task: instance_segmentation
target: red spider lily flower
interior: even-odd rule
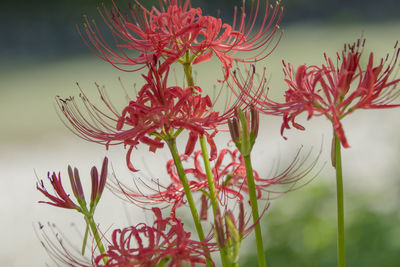
[[[213,140],[213,134],[209,134],[208,130],[216,132],[216,127],[224,122],[234,114],[234,110],[243,103],[239,98],[221,113],[212,110],[213,104],[209,96],[201,96],[201,87],[194,87],[182,88],[178,86],[167,86],[168,71],[163,75],[152,65],[147,76],[143,75],[147,82],[138,93],[136,100],[131,100],[121,113],[117,111],[100,89],[101,98],[111,114],[102,111],[88,101],[85,95],[81,93],[81,98],[89,114],[85,115],[80,110],[73,98],[64,99],[58,98],[58,104],[68,122],[73,128],[73,132],[84,139],[109,146],[110,145],[123,144],[129,147],[126,157],[129,170],[136,171],[131,162],[131,153],[134,147],[140,143],[148,145],[150,151],[154,152],[163,146],[162,138],[169,136],[176,130],[186,129],[190,131],[189,139],[185,150],[185,154],[192,154],[198,135],[205,135],[211,147],[211,158],[215,158],[217,153],[215,144]]]
[[[70,195],[66,193],[62,184],[61,179],[60,173],[56,174],[54,171],[50,177],[50,172],[48,173],[48,177],[55,191],[56,195],[50,194],[46,189],[42,179],[37,185],[37,189],[48,198],[52,202],[44,201],[39,201],[39,203],[44,203],[63,208],[72,209],[76,209],[82,212],[81,206],[86,208],[86,203],[78,169],[75,167],[73,171],[71,166],[68,166],[68,172],[73,193],[79,205],[77,205],[71,200]],[[105,186],[107,177],[108,163],[108,158],[106,157],[104,158],[100,177],[100,181],[99,179],[98,172],[96,167],[92,167],[91,174],[92,185],[91,200],[90,204],[91,210],[95,208],[101,196]]]
[[[254,62],[264,59],[273,51],[280,39],[275,42],[275,37],[278,31],[283,10],[280,6],[280,1],[277,1],[275,7],[270,6],[266,0],[265,9],[261,11],[260,1],[253,1],[250,11],[246,12],[244,1],[240,12],[235,8],[234,17],[232,25],[225,23],[219,18],[203,15],[200,8],[192,8],[189,0],[182,1],[178,0],[165,0],[160,2],[160,8],[153,7],[150,11],[136,1],[136,5],[130,7],[130,16],[122,14],[114,3],[112,10],[105,8],[100,13],[113,35],[120,51],[114,51],[106,42],[94,22],[90,23],[87,18],[84,27],[85,37],[81,34],[86,44],[101,58],[119,69],[127,71],[135,71],[142,68],[155,57],[163,61],[160,71],[164,72],[171,64],[177,61],[188,64],[195,64],[210,60],[214,54],[221,62],[225,71],[225,81],[227,78],[233,61],[246,62]],[[264,14],[260,21],[260,27],[255,31],[257,19],[262,11]],[[252,54],[247,57],[236,56],[237,52],[248,52]],[[129,50],[139,51],[139,54],[131,54]]]
[[[212,168],[216,189],[220,194],[219,198],[221,201],[225,197],[242,201],[244,200],[244,193],[248,193],[248,189],[244,159],[238,149],[232,151],[228,149],[222,149]],[[271,178],[264,178],[259,175],[257,171],[253,170],[257,193],[257,198],[261,199],[264,193],[276,193],[279,191],[274,191],[271,187],[275,185],[293,185],[308,174],[317,162],[315,161],[308,167],[300,170],[299,166],[305,163],[305,159],[300,161],[298,153],[290,165],[285,170]],[[202,156],[201,151],[197,151],[194,155],[194,168],[184,169],[187,174],[191,173],[198,181],[207,181],[206,174],[201,163]],[[171,173],[176,176],[177,176],[177,173]]]
[[[206,255],[204,251],[204,247],[208,247],[210,251],[215,250],[215,243],[211,243],[207,240],[201,242],[190,239],[191,233],[185,231],[184,226],[180,219],[174,217],[162,218],[161,210],[153,207],[153,211],[156,217],[152,226],[141,223],[127,228],[114,230],[112,236],[112,243],[110,244],[106,253],[95,258],[95,262],[96,266],[144,266],[157,266],[162,260],[170,266],[181,266],[185,263],[193,266],[206,263]],[[102,264],[103,257],[108,259],[107,264]]]
[[[117,180],[112,184],[109,185],[111,190],[117,195],[122,198],[126,198],[137,205],[144,208],[148,207],[150,205],[154,205],[161,206],[162,209],[171,206],[171,216],[175,216],[176,210],[179,207],[185,204],[185,192],[182,184],[180,180],[173,159],[167,162],[167,171],[171,180],[169,185],[167,186],[162,185],[159,181],[153,181],[155,187],[153,187],[141,179],[137,178],[134,181],[136,189],[133,189]],[[206,179],[201,181],[197,180],[189,180],[188,182],[191,192],[195,192],[208,189],[208,184]],[[201,199],[202,207],[200,218],[204,219],[208,217],[201,214],[207,213],[207,200],[203,195]],[[181,155],[181,160],[186,161],[190,158],[186,155]],[[142,184],[145,188],[140,188]],[[137,180],[142,183],[138,184]]]
[[[37,190],[38,190],[50,200],[51,201],[39,201],[39,203],[44,203],[58,207],[69,209],[75,209],[80,210],[80,207],[73,202],[70,197],[65,191],[62,184],[60,174],[60,172],[57,177],[57,175],[54,171],[50,177],[50,171],[48,174],[48,178],[50,181],[55,191],[55,195],[50,194],[46,189],[44,185],[43,180],[40,181],[40,183],[37,183]],[[73,191],[79,191],[76,187]],[[72,180],[70,184],[73,184]]]
[[[136,183],[136,189],[132,189],[125,185],[117,181],[116,185],[112,186],[112,191],[119,195],[126,197],[131,201],[139,206],[145,207],[149,205],[164,205],[164,207],[172,206],[171,211],[172,216],[174,216],[176,209],[184,204],[185,193],[175,166],[172,159],[167,164],[167,169],[170,179],[170,184],[167,186],[162,185],[157,181],[154,188],[142,180],[145,191]],[[228,149],[222,149],[219,154],[212,169],[218,198],[223,205],[228,199],[235,199],[243,201],[248,190],[244,160],[238,149],[232,151]],[[271,178],[262,178],[255,170],[254,173],[258,200],[262,198],[264,193],[268,195],[272,193],[281,194],[295,189],[301,186],[295,184],[300,180],[308,175],[312,169],[316,164],[317,160],[315,160],[305,168],[304,165],[309,156],[308,154],[304,159],[300,159],[300,150],[289,166],[280,173],[275,175]],[[203,160],[201,151],[196,151],[192,157],[185,155],[181,155],[181,159],[185,163],[192,159],[194,167],[190,168],[185,168],[185,172],[188,176],[188,181],[191,192],[197,192],[208,193],[208,183],[206,175],[202,165]],[[206,194],[202,194],[200,201],[201,209],[200,216],[203,221],[207,219],[209,203]],[[289,186],[289,189],[278,189],[273,186]]]
[[[396,87],[400,79],[393,79],[393,73],[397,64],[400,50],[395,44],[393,57],[386,56],[375,64],[373,52],[370,53],[367,65],[363,66],[360,60],[365,40],[359,40],[355,43],[346,45],[340,55],[338,52],[336,62],[325,55],[325,63],[322,67],[301,65],[295,71],[292,65],[284,63],[285,80],[289,88],[285,93],[285,103],[280,103],[273,101],[266,96],[260,98],[258,93],[257,98],[252,98],[249,87],[242,87],[243,91],[255,102],[260,111],[269,114],[283,116],[283,123],[281,129],[281,134],[286,129],[290,129],[290,124],[297,129],[304,130],[303,126],[294,121],[296,116],[304,112],[308,113],[307,119],[317,116],[325,115],[332,123],[333,128],[343,147],[349,147],[341,121],[346,116],[358,109],[379,109],[396,107],[400,104],[390,104],[399,96],[400,92]]]

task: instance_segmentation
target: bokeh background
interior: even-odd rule
[[[112,95],[122,96],[118,76],[130,91],[141,84],[140,73],[123,73],[97,58],[83,43],[76,30],[83,20],[82,13],[92,17],[107,31],[96,10],[100,2],[91,0],[23,1],[2,0],[0,12],[0,184],[1,242],[0,257],[2,266],[55,266],[49,259],[36,234],[37,222],[54,222],[65,233],[79,234],[82,230],[82,218],[77,214],[36,203],[43,198],[35,189],[37,179],[45,179],[48,171],[60,171],[65,177],[67,164],[79,167],[88,184],[90,166],[99,165],[105,155],[110,157],[117,176],[130,180],[134,176],[125,170],[124,159],[124,148],[113,148],[108,151],[103,147],[83,141],[68,131],[57,116],[54,97],[60,95],[65,97],[78,94],[77,81],[89,96],[97,97],[94,82],[105,86]],[[288,140],[284,141],[279,133],[281,119],[263,116],[260,136],[254,154],[255,168],[264,175],[280,161],[282,167],[292,159],[302,144],[304,154],[311,150],[311,159],[322,151],[315,173],[321,170],[318,176],[307,186],[273,201],[262,222],[269,265],[282,267],[291,266],[307,267],[336,266],[336,210],[334,173],[329,163],[331,133],[330,124],[323,119],[303,120],[306,132],[291,130],[286,133]],[[400,223],[399,110],[358,111],[343,121],[351,148],[343,151],[344,160],[347,252],[348,266],[400,267]],[[392,53],[394,44],[400,37],[400,2],[395,0],[339,0],[287,0],[282,3],[285,8],[281,27],[285,32],[275,52],[263,62],[257,64],[258,69],[266,67],[272,97],[280,98],[285,88],[281,66],[281,59],[295,64],[321,64],[324,52],[332,56],[346,44],[362,37],[366,38],[365,56],[372,50],[378,58]],[[105,229],[146,221],[151,215],[116,198],[109,191],[105,193],[96,218]],[[135,161],[142,168],[141,177],[156,177],[162,179],[164,168],[160,163],[169,159],[165,151],[155,156],[142,148],[135,153]],[[230,0],[208,1],[192,0],[193,6],[201,6],[206,14],[215,15],[220,14],[225,21],[230,22],[234,5],[240,5],[242,1]],[[221,78],[223,72],[215,61],[197,67],[196,80],[205,88],[212,88],[217,78]],[[253,242],[251,235],[243,245],[241,260],[243,266],[256,266]],[[217,138],[221,147],[225,145],[230,136],[223,133]],[[122,10],[129,1],[116,1]],[[148,7],[155,1],[143,1]]]

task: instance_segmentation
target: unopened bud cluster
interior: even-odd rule
[[[256,138],[258,134],[259,126],[259,113],[254,107],[252,107],[244,112],[240,109],[237,110],[236,116],[228,120],[228,124],[231,136],[233,141],[243,156],[247,156],[251,154],[250,153],[255,143]]]

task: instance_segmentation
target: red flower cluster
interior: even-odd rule
[[[160,10],[154,7],[149,11],[138,2],[130,8],[130,16],[121,13],[116,5],[110,10],[105,7],[100,13],[111,30],[120,51],[114,51],[106,42],[94,23],[89,23],[87,17],[84,26],[86,37],[82,36],[88,46],[101,58],[119,69],[129,71],[135,71],[144,67],[155,57],[163,62],[159,70],[162,74],[172,63],[177,62],[195,64],[211,59],[214,54],[221,62],[225,71],[225,80],[228,76],[233,61],[246,62],[255,62],[263,59],[271,53],[279,41],[273,41],[278,31],[283,9],[278,1],[275,7],[270,6],[267,1],[259,29],[254,30],[257,24],[256,19],[261,8],[259,1],[252,5],[250,12],[246,12],[244,1],[239,15],[236,8],[232,25],[226,24],[219,18],[203,15],[200,8],[192,8],[189,0],[165,0],[160,2]],[[252,52],[251,56],[244,58],[236,56],[236,52]],[[130,54],[128,50],[138,51],[140,55]]]
[[[166,266],[183,266],[186,262],[192,266],[196,264],[206,264],[206,258],[205,247],[210,251],[215,250],[215,243],[210,243],[207,239],[201,242],[190,239],[191,233],[184,230],[183,224],[180,219],[173,217],[163,218],[160,209],[153,207],[153,211],[156,217],[152,226],[142,223],[127,228],[114,230],[112,236],[112,243],[109,245],[106,253],[95,258],[95,262],[96,266],[122,267],[125,266],[139,266],[146,267],[159,266],[160,262],[165,261]],[[103,265],[102,261],[106,257],[107,263]]]
[[[147,144],[152,152],[163,146],[162,139],[174,134],[175,130],[187,129],[190,133],[185,152],[188,155],[192,153],[199,135],[205,135],[212,149],[211,154],[212,159],[216,157],[216,147],[212,137],[206,130],[217,131],[216,127],[224,122],[234,114],[234,110],[243,103],[238,99],[222,113],[216,112],[212,110],[213,105],[209,96],[201,96],[202,91],[200,87],[192,87],[182,88],[178,86],[167,86],[168,70],[163,74],[160,73],[158,68],[151,66],[147,76],[143,75],[146,83],[137,94],[136,100],[131,100],[120,114],[100,89],[101,98],[110,112],[102,111],[90,102],[82,92],[81,98],[89,115],[82,113],[73,98],[64,99],[58,98],[58,105],[76,134],[84,139],[98,143],[107,145],[123,144],[129,147],[126,157],[129,170],[136,171],[130,160],[132,149],[140,143]]]
[[[400,50],[395,44],[395,51],[392,57],[387,56],[374,64],[374,56],[371,52],[365,68],[360,60],[365,40],[359,40],[351,45],[346,45],[340,54],[337,54],[336,65],[333,60],[325,55],[325,63],[322,67],[301,65],[295,71],[292,65],[284,63],[285,80],[289,87],[285,94],[285,103],[274,102],[266,96],[262,98],[252,98],[260,110],[265,113],[283,116],[283,123],[281,129],[281,134],[286,129],[290,129],[290,124],[297,129],[304,130],[303,126],[295,122],[295,117],[304,112],[308,113],[308,118],[324,115],[331,121],[336,134],[345,148],[349,147],[341,122],[343,118],[357,109],[376,109],[398,107],[398,104],[390,104],[393,100],[399,96],[400,92],[396,87],[400,80],[391,78],[397,64]],[[246,94],[251,97],[249,89],[245,87]]]
[[[244,160],[238,149],[232,151],[228,149],[224,149],[220,151],[212,169],[215,186],[220,202],[224,202],[228,199],[234,199],[242,201],[245,199],[244,193],[248,194],[248,190]],[[124,185],[118,182],[113,188],[116,193],[120,192],[130,200],[140,206],[145,206],[151,204],[165,204],[172,207],[171,214],[175,214],[176,209],[184,204],[185,193],[173,160],[167,162],[167,171],[171,182],[168,186],[164,186],[158,183],[153,188],[144,181],[145,189],[155,193],[146,193],[139,189],[139,184],[137,190],[131,189]],[[263,196],[267,199],[270,193],[279,193],[286,192],[288,189],[281,190],[273,186],[286,185],[290,186],[290,191],[300,179],[304,178],[315,165],[316,161],[312,162],[308,167],[304,167],[305,160],[299,160],[299,152],[290,165],[280,173],[271,178],[262,178],[255,170],[253,173],[256,185],[257,197],[260,200],[265,192],[267,194]],[[185,172],[188,176],[194,178],[188,180],[191,192],[202,192],[201,199],[201,208],[200,215],[201,219],[206,220],[209,206],[208,201],[209,188],[205,171],[202,163],[202,151],[196,151],[192,157],[181,155],[181,159],[186,162],[193,160],[193,168],[185,168]]]
[[[101,98],[109,111],[102,111],[92,104],[82,92],[81,97],[89,114],[84,114],[72,98],[64,99],[58,98],[58,104],[75,133],[84,139],[106,145],[123,144],[129,147],[126,158],[129,169],[135,171],[130,159],[133,148],[140,143],[148,144],[150,151],[163,147],[163,141],[186,128],[190,133],[185,152],[188,156],[192,153],[199,135],[205,135],[211,147],[211,160],[218,156],[213,139],[213,133],[209,135],[208,130],[216,131],[216,127],[234,115],[234,110],[244,104],[242,95],[236,95],[237,100],[221,114],[212,110],[213,104],[208,96],[201,96],[201,88],[194,86],[183,88],[176,86],[167,86],[168,73],[172,63],[179,62],[185,65],[185,72],[188,80],[192,79],[191,65],[208,60],[215,54],[223,64],[225,72],[225,79],[228,78],[233,61],[252,62],[263,59],[270,53],[269,49],[276,35],[282,12],[279,0],[274,8],[266,3],[264,16],[260,21],[256,20],[261,8],[259,1],[253,3],[250,12],[246,14],[244,0],[240,16],[235,9],[233,25],[223,24],[221,19],[203,15],[201,9],[191,7],[190,0],[160,0],[160,7],[148,10],[136,1],[136,5],[130,7],[130,16],[122,14],[114,3],[111,11],[105,7],[101,14],[111,30],[121,51],[116,52],[110,48],[98,30],[96,24],[87,21],[84,25],[87,38],[82,37],[97,55],[117,67],[121,65],[131,66],[134,71],[148,66],[148,74],[143,76],[146,82],[136,97],[121,111],[117,111],[99,87]],[[235,54],[239,51],[252,52],[249,58],[238,58]],[[130,55],[125,49],[139,51],[139,55]],[[261,22],[260,28],[254,32],[257,22]],[[190,70],[187,74],[187,66]]]

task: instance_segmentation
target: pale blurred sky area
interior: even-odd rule
[[[105,155],[109,156],[118,177],[130,181],[133,176],[126,169],[124,159],[126,151],[121,147],[106,150],[103,146],[81,140],[70,132],[62,123],[57,115],[54,97],[60,95],[65,97],[78,94],[77,81],[90,97],[97,100],[95,82],[105,86],[110,94],[117,98],[124,94],[118,80],[119,76],[129,90],[141,86],[140,73],[121,72],[96,57],[82,42],[74,26],[82,22],[82,14],[88,14],[97,20],[104,33],[108,31],[95,10],[99,1],[43,1],[2,1],[0,16],[0,210],[1,217],[0,238],[0,266],[55,266],[49,259],[34,231],[39,221],[43,223],[54,222],[66,233],[83,232],[83,220],[79,214],[37,203],[45,198],[35,189],[37,178],[46,180],[48,171],[61,171],[61,175],[67,179],[66,168],[68,163],[79,168],[85,184],[89,186],[89,171],[91,166],[100,164]],[[366,38],[365,54],[373,51],[378,58],[392,53],[395,42],[400,39],[400,1],[349,1],[287,0],[282,2],[285,12],[282,21],[283,37],[273,54],[262,62],[257,63],[256,68],[260,70],[265,66],[269,81],[271,96],[279,99],[285,89],[281,60],[291,62],[296,66],[306,63],[310,65],[322,63],[324,52],[334,57],[342,48],[345,43],[353,42],[362,37]],[[377,196],[377,209],[388,209],[399,208],[399,156],[400,132],[399,109],[387,110],[369,110],[356,112],[343,121],[351,148],[343,151],[346,192],[358,193],[368,191]],[[322,147],[319,167],[325,165],[320,175],[312,183],[334,185],[333,172],[329,163],[331,124],[323,118],[307,121],[305,116],[298,118],[307,129],[303,133],[292,129],[286,132],[287,142],[279,134],[281,118],[262,116],[261,130],[254,158],[255,166],[264,171],[278,158],[290,159],[302,144],[307,152],[311,148],[316,156]],[[97,220],[104,228],[124,226],[146,220],[146,216],[141,209],[119,200],[106,190],[98,211]],[[141,176],[163,177],[164,165],[158,162],[170,159],[166,150],[157,156],[146,151],[145,146],[134,152],[135,160],[142,170]],[[197,81],[204,88],[211,88],[223,74],[220,65],[214,60],[195,68]],[[193,6],[201,6],[213,16],[218,8],[222,15],[229,23],[234,5],[242,1],[193,1]],[[229,136],[224,132],[217,140],[221,147],[228,142]],[[119,6],[123,9],[128,1],[120,1]],[[78,231],[70,224],[76,223]]]

